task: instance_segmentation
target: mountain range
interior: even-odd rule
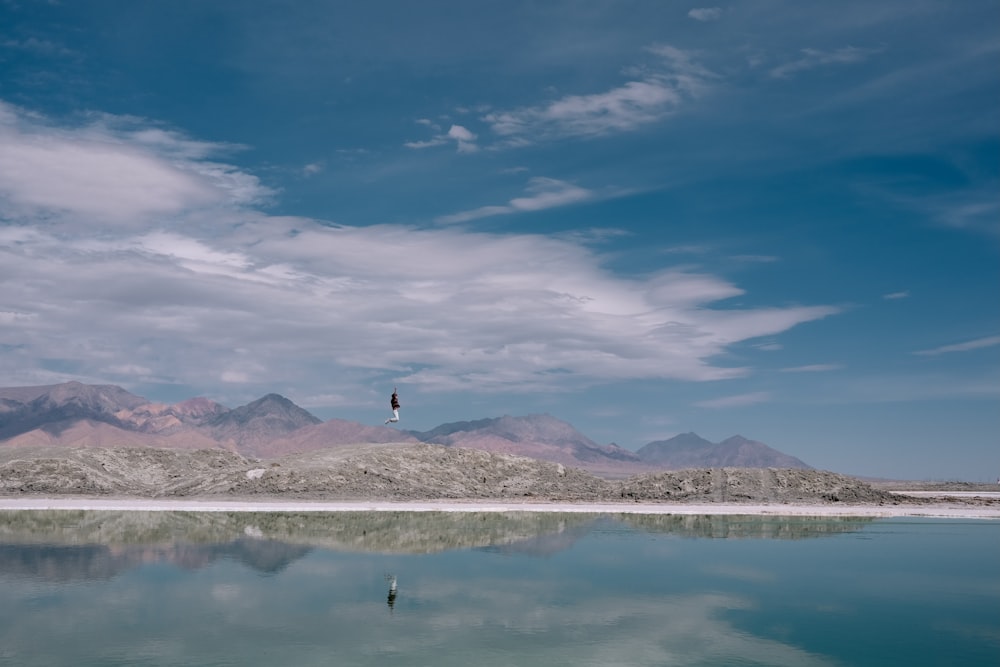
[[[233,410],[206,398],[193,398],[171,405],[153,403],[114,385],[91,385],[69,382],[47,386],[0,388],[0,447],[39,446],[87,447],[137,446],[194,449],[221,448],[251,457],[274,458],[287,454],[359,443],[421,442],[525,456],[609,475],[630,474],[651,470],[718,467],[764,467],[810,469],[803,461],[763,444],[737,435],[715,444],[691,432],[649,443],[634,452],[613,444],[601,445],[581,434],[570,424],[545,413],[519,417],[507,416],[444,424],[425,432],[409,431],[339,419],[323,421],[283,396],[273,393]]]

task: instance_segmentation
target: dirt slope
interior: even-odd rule
[[[534,459],[428,444],[386,443],[345,446],[268,460],[246,458],[235,453],[218,450],[169,450],[150,448],[9,448],[0,450],[0,495],[81,495],[90,496],[284,498],[336,500],[522,499],[585,502],[636,501],[759,503],[833,503],[877,504],[921,501],[899,497],[851,477],[814,470],[718,468],[643,474],[623,480],[606,480],[585,471]]]

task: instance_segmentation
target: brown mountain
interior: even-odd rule
[[[270,394],[249,404],[232,410],[205,398],[194,398],[172,405],[156,404],[114,385],[86,385],[76,381],[57,385],[0,389],[0,445],[11,446],[47,445],[52,446],[95,447],[142,446],[172,448],[223,448],[253,455],[256,449],[305,426],[319,424],[320,420],[282,396]]]
[[[371,426],[357,422],[339,419],[331,419],[327,421],[305,426],[273,440],[259,444],[251,448],[241,448],[242,452],[249,452],[256,456],[264,458],[273,458],[296,452],[305,452],[344,445],[364,443],[373,443],[418,442],[417,438],[407,433],[383,426]]]
[[[159,434],[128,430],[106,423],[85,419],[62,425],[58,430],[39,428],[26,432],[0,442],[0,446],[9,447],[101,447],[105,448],[124,447],[144,447],[178,449],[211,449],[223,447],[216,439],[193,429],[165,434]],[[234,446],[224,447],[233,451]]]
[[[110,385],[87,385],[77,382],[56,385],[0,389],[0,400],[3,406],[0,412],[0,439],[6,439],[41,427],[51,433],[56,433],[84,418],[117,426],[123,425],[116,413],[140,406],[146,401],[116,386]]]
[[[304,427],[321,423],[321,420],[283,396],[272,393],[244,406],[220,414],[206,424],[208,430],[219,442],[233,442],[241,453],[253,454],[273,441]]]
[[[507,415],[503,417],[445,424],[426,432],[410,432],[423,442],[524,456],[600,472],[631,472],[644,467],[636,454],[615,445],[601,446],[580,433],[568,423],[546,414],[517,417]]]
[[[719,443],[713,443],[693,433],[683,433],[667,440],[651,442],[639,449],[636,453],[641,460],[662,469],[708,468],[721,467],[778,468],[813,469],[799,459],[776,450],[762,443],[747,439],[739,435],[731,437]]]
[[[651,442],[641,448],[636,452],[638,457],[643,461],[667,469],[679,469],[699,467],[710,455],[716,445],[694,433],[683,433],[666,440]]]
[[[161,435],[170,435],[190,430],[190,426],[200,426],[230,409],[204,398],[190,399],[172,406],[153,403],[114,385],[86,385],[75,381],[56,385],[29,387],[0,388],[0,441],[39,429],[55,438],[64,430],[81,421],[106,424],[127,431]]]
[[[121,410],[115,415],[122,421],[126,423],[127,427],[146,433],[166,435],[190,431],[194,427],[198,428],[203,427],[229,412],[228,408],[206,398],[198,397],[170,405],[147,403],[130,410]]]
[[[524,456],[587,470],[607,476],[625,476],[648,470],[717,467],[762,467],[810,469],[805,463],[760,443],[737,436],[714,444],[692,433],[650,443],[633,453],[614,444],[602,446],[587,438],[568,423],[546,414],[521,417],[510,416],[444,424],[426,432],[403,431],[339,419],[322,421],[283,396],[273,393],[233,410],[205,398],[194,398],[172,405],[157,404],[112,385],[87,385],[70,381],[64,384],[33,387],[0,388],[0,446],[151,447],[180,449],[219,448],[249,456],[268,458],[350,444],[402,442],[423,442]]]

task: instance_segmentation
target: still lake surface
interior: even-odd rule
[[[696,665],[1000,665],[1000,521],[966,520],[434,512],[257,513],[0,511],[0,664],[24,666],[327,665],[525,666]]]

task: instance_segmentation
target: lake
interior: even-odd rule
[[[24,666],[309,665],[544,666],[675,665],[1000,665],[1000,521],[952,519],[893,519],[458,512],[235,513],[72,511],[0,511],[0,664]]]

